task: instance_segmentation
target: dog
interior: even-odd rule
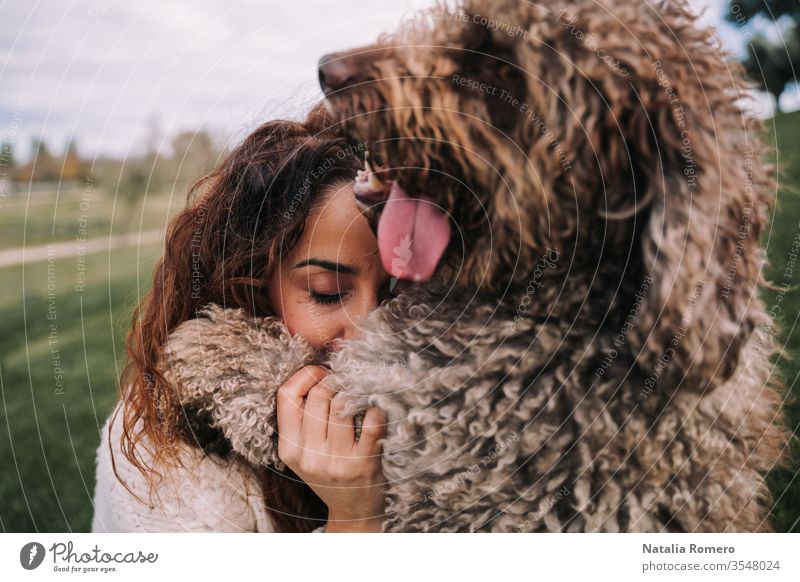
[[[348,395],[348,414],[379,405],[388,415],[382,468],[388,485],[384,531],[712,532],[769,531],[766,473],[782,461],[786,432],[782,422],[780,388],[771,372],[774,326],[758,294],[765,258],[759,239],[775,189],[756,120],[741,104],[748,86],[683,0],[572,0],[542,4],[512,0],[466,0],[454,7],[440,6],[411,19],[375,44],[321,58],[319,76],[329,114],[351,143],[365,145],[371,154],[353,190],[376,229],[383,264],[396,281],[406,281],[399,295],[370,314],[359,339],[349,340],[331,357],[328,383]],[[230,367],[223,378],[205,382],[186,402],[201,401],[214,419],[231,406],[253,418],[252,395],[277,368],[271,363]],[[306,352],[278,347],[241,330],[202,350],[209,369],[232,340],[241,353],[276,353],[279,361],[302,362]],[[253,426],[237,426],[223,431],[252,462],[275,463],[274,439],[250,454]],[[219,331],[232,324],[256,331],[277,322],[250,320],[242,313],[226,312],[207,317],[203,325]],[[172,335],[176,346],[198,336],[187,323]],[[222,407],[212,396],[223,381],[234,399]],[[274,405],[259,409],[274,427]]]

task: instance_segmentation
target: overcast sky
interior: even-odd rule
[[[316,63],[322,54],[373,41],[381,31],[393,29],[402,16],[429,5],[432,0],[239,0],[234,2],[178,0],[0,0],[0,139],[14,142],[18,157],[27,157],[32,138],[42,136],[55,151],[61,151],[68,138],[75,137],[84,156],[103,154],[119,155],[139,151],[154,120],[167,140],[178,131],[203,127],[224,139],[237,140],[259,123],[274,117],[298,117],[321,95],[317,85]],[[739,55],[745,42],[737,29],[721,20],[726,0],[690,0],[700,7],[707,6],[704,23],[717,27],[723,45]]]

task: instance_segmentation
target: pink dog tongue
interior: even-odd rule
[[[425,281],[433,275],[437,265],[449,242],[451,231],[448,217],[430,200],[410,198],[402,188],[394,182],[378,224],[378,244],[384,268],[395,278],[416,281]]]

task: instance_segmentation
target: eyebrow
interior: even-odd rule
[[[358,270],[356,267],[349,265],[321,259],[311,258],[299,262],[292,268],[295,269],[307,266],[316,266],[339,273],[357,274]]]

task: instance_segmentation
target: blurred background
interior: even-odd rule
[[[320,97],[315,64],[322,54],[370,42],[381,32],[395,28],[399,19],[431,4],[430,0],[270,1],[56,1],[0,0],[0,468],[0,531],[89,531],[99,431],[118,396],[116,380],[124,361],[123,341],[132,309],[146,291],[168,218],[185,205],[188,184],[211,168],[245,135],[269,118],[300,118]],[[750,106],[766,121],[767,140],[774,145],[782,171],[781,186],[770,229],[764,235],[775,281],[791,273],[800,233],[800,94],[793,62],[800,66],[800,2],[793,0],[689,0],[701,15],[698,25],[713,28],[729,58],[742,61],[759,87]],[[784,355],[776,360],[776,369],[789,388],[787,409],[791,428],[797,433],[800,409],[792,394],[798,374],[800,293],[795,280],[790,288],[764,293],[765,302],[778,316]],[[769,476],[774,498],[773,522],[777,531],[799,531],[800,486],[795,466]]]

